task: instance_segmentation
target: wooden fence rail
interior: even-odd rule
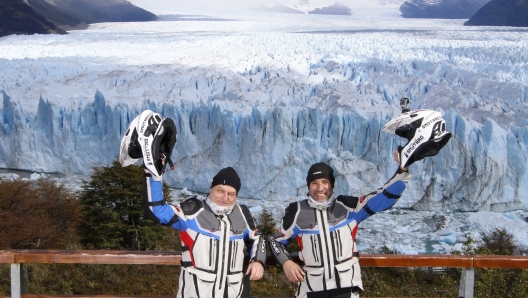
[[[63,295],[30,295],[24,293],[24,280],[22,272],[22,264],[33,263],[78,264],[136,264],[169,265],[181,265],[181,252],[125,251],[87,250],[7,250],[0,252],[0,263],[11,264],[11,298],[29,298],[72,297]],[[528,268],[528,256],[486,256],[420,255],[365,254],[359,257],[361,267],[427,267],[462,268],[462,275],[459,290],[459,297],[472,298],[474,293],[474,268],[492,268],[515,269]],[[122,297],[131,297],[140,298],[141,296],[84,296],[77,295],[76,298],[85,298],[95,297],[99,298]],[[272,257],[268,257],[267,265],[276,265],[276,261]],[[298,258],[295,254],[294,259],[299,262]],[[152,298],[161,296],[145,296]]]

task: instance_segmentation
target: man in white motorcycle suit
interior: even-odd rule
[[[161,177],[157,178],[149,173],[145,173],[144,203],[148,210],[161,224],[169,226],[179,230],[182,243],[182,269],[179,280],[178,298],[191,297],[241,297],[243,286],[243,280],[244,274],[250,275],[250,280],[257,280],[262,279],[266,257],[264,238],[257,231],[248,208],[244,205],[236,204],[237,195],[240,188],[240,180],[235,170],[230,166],[219,171],[212,181],[210,191],[205,201],[190,197],[179,205],[168,204],[163,197]],[[250,262],[245,273],[242,271],[244,259],[244,246],[249,247]]]
[[[207,198],[202,201],[195,197],[189,198],[179,204],[171,204],[164,198],[162,179],[166,163],[174,167],[170,158],[176,139],[176,128],[172,119],[164,117],[147,109],[134,119],[122,140],[121,147],[120,161],[123,166],[131,165],[142,157],[146,168],[143,194],[144,208],[148,217],[156,222],[179,230],[182,243],[182,258],[177,297],[208,297],[223,298],[240,297],[247,292],[243,289],[249,285],[243,283],[244,275],[249,276],[249,281],[262,279],[266,257],[266,247],[265,240],[256,229],[253,219],[247,207],[236,203],[238,193],[241,187],[241,181],[236,171],[231,167],[222,168],[213,178]],[[244,273],[245,249],[249,255],[249,264]]]
[[[396,172],[383,187],[367,195],[359,197],[341,195],[336,197],[333,192],[335,179],[333,169],[325,163],[314,163],[309,169],[306,179],[308,190],[308,199],[292,203],[287,207],[281,224],[278,230],[268,241],[273,255],[282,266],[285,274],[289,281],[298,283],[296,297],[333,297],[340,298],[359,297],[359,293],[363,288],[355,239],[359,223],[370,216],[387,209],[394,205],[404,190],[407,182],[413,177],[406,169],[400,166]],[[304,264],[302,268],[292,260],[286,248],[289,239],[296,239],[300,249],[299,256]],[[399,155],[397,151],[394,158],[399,162]]]
[[[271,252],[283,268],[286,276],[292,282],[299,282],[296,297],[339,298],[359,297],[359,293],[363,288],[356,244],[356,235],[359,223],[371,216],[392,207],[400,197],[412,177],[407,168],[414,162],[430,156],[435,156],[448,142],[451,135],[446,129],[446,124],[440,113],[432,110],[422,110],[410,111],[407,107],[409,100],[404,97],[401,102],[402,114],[387,123],[382,130],[407,139],[407,145],[398,147],[394,154],[394,159],[399,165],[397,171],[381,188],[366,195],[358,197],[341,195],[336,197],[333,192],[335,179],[333,168],[324,163],[315,163],[309,169],[306,178],[308,197],[304,200],[292,203],[287,207],[281,225],[277,231],[269,240]],[[299,257],[304,264],[302,268],[291,259],[286,248],[289,239],[296,239],[300,249]]]

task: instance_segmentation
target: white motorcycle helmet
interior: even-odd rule
[[[446,131],[446,124],[441,114],[437,111],[424,109],[422,110],[410,111],[407,107],[409,102],[407,98],[403,98],[401,102],[402,108],[402,114],[393,119],[383,126],[382,131],[397,135],[408,140],[407,144],[403,147],[399,146],[398,150],[400,153],[400,163],[402,167],[407,167],[415,162],[429,156],[435,156],[447,143],[451,137],[451,133]]]
[[[122,166],[125,167],[136,163],[138,159],[143,158],[143,162],[148,171],[157,177],[163,174],[167,161],[170,165],[171,169],[175,169],[170,157],[176,141],[177,131],[172,119],[163,117],[159,114],[146,109],[132,121],[127,131],[121,141],[119,160]]]

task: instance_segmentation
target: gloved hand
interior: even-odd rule
[[[158,129],[152,133],[154,133],[152,145],[152,152],[158,152],[158,154],[154,156],[154,165],[158,176],[164,173],[167,162],[170,166],[171,170],[174,170],[174,165],[172,162],[170,157],[176,142],[177,132],[176,128],[172,119],[166,118],[159,124],[162,129]],[[149,167],[146,168],[152,171]],[[144,133],[147,134],[147,131]]]
[[[400,169],[403,171],[407,172],[408,171],[408,167],[406,167],[402,166],[401,161],[401,152],[403,148],[402,146],[398,146],[398,147],[395,151],[393,155],[396,162],[400,165]]]

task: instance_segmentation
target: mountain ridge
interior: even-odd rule
[[[0,37],[15,34],[67,34],[66,30],[87,28],[88,24],[104,22],[133,22],[152,21],[157,19],[156,15],[136,6],[125,0],[55,0],[51,1],[41,0],[0,0]]]
[[[464,25],[483,26],[503,26],[524,27],[528,27],[528,1],[524,0],[491,0],[472,16]]]
[[[66,34],[66,32],[47,20],[35,11],[23,0],[0,0],[0,37],[16,34]]]

